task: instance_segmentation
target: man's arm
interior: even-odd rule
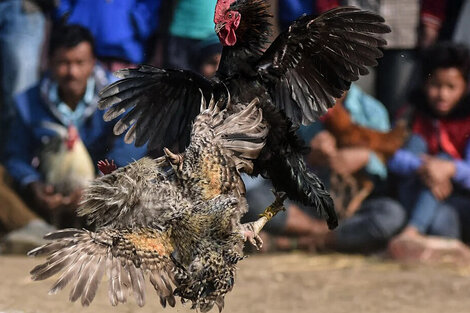
[[[420,13],[421,17],[421,27],[419,37],[419,43],[422,48],[428,47],[435,43],[438,38],[441,27],[445,19],[445,15],[447,6],[447,0],[422,0]]]
[[[393,157],[389,160],[388,165],[389,170],[394,173],[403,176],[413,175],[420,169],[423,164],[422,155],[427,154],[428,150],[427,145],[425,141],[421,136],[416,134],[412,134],[403,147],[396,152]]]
[[[20,94],[16,100],[17,102],[16,107],[18,111],[12,124],[10,129],[9,136],[5,150],[5,167],[14,180],[31,195],[39,207],[49,210],[54,210],[63,204],[63,197],[55,192],[52,187],[45,184],[41,175],[36,168],[31,165],[38,142],[35,141],[30,123],[27,122],[28,118],[35,113],[30,113],[26,104],[29,98],[26,94]]]
[[[465,152],[465,156],[464,160],[457,160],[454,162],[455,166],[455,173],[453,176],[453,181],[457,184],[466,189],[470,190],[470,140],[468,140]]]
[[[18,112],[13,122],[11,125],[9,135],[5,149],[5,166],[7,170],[17,183],[24,187],[33,182],[41,180],[41,175],[31,164],[33,157],[34,148],[31,131],[19,113]]]
[[[145,156],[147,152],[147,146],[145,145],[141,147],[137,147],[133,144],[126,144],[124,141],[124,133],[123,135],[115,137],[112,147],[109,151],[106,156],[108,160],[114,160],[118,167],[126,166],[128,164]]]

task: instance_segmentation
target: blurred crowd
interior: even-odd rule
[[[329,231],[324,221],[314,214],[314,210],[291,202],[286,203],[287,212],[275,217],[263,233],[264,251],[335,251],[355,253],[373,253],[386,251],[390,257],[407,260],[430,260],[448,255],[470,262],[470,194],[470,0],[270,0],[273,14],[274,35],[286,29],[290,23],[304,13],[316,15],[340,5],[353,5],[381,14],[393,31],[385,36],[388,43],[372,75],[357,82],[320,121],[298,130],[310,150],[306,156],[307,164],[327,183],[340,218],[340,225],[335,231]],[[210,78],[215,74],[223,48],[214,32],[213,15],[216,0],[0,0],[0,233],[3,252],[19,252],[41,243],[44,234],[57,228],[86,226],[83,219],[75,215],[83,188],[100,173],[96,165],[99,160],[109,159],[122,166],[147,154],[146,148],[125,144],[122,136],[113,135],[114,122],[104,122],[104,112],[98,109],[99,90],[116,80],[111,72],[145,63],[160,67],[190,69]],[[244,177],[250,209],[247,219],[255,219],[272,201],[269,181],[258,178]]]

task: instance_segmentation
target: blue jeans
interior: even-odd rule
[[[408,224],[417,228],[420,233],[453,238],[458,238],[466,240],[470,239],[466,233],[469,224],[470,227],[470,213],[466,212],[470,210],[470,196],[454,192],[446,201],[439,201],[426,186],[423,185],[417,175],[413,175],[405,178],[400,182],[399,191],[399,198],[402,203],[408,212],[409,218]],[[417,155],[428,153],[427,145],[422,138],[415,136],[411,136],[405,147],[410,151]],[[450,155],[443,153],[436,155],[443,159],[451,159]]]
[[[406,222],[406,214],[399,202],[388,198],[383,197],[367,200],[363,203],[358,211],[354,216],[340,221],[339,226],[334,230],[336,239],[335,242],[335,248],[340,251],[358,253],[367,253],[384,247],[388,241],[390,239],[401,230]],[[249,207],[249,211],[244,218],[244,222],[252,221],[257,219],[259,214],[263,212],[266,207],[272,203],[274,196],[270,190],[272,186],[268,180],[264,180],[260,178],[253,179],[244,177],[247,190],[247,199]],[[287,215],[285,212],[281,212],[266,224],[264,230],[271,233],[278,234],[282,233],[286,225]],[[318,218],[313,209],[299,205],[302,210],[314,218]],[[286,201],[285,206],[288,211],[289,201]]]
[[[2,152],[7,134],[8,124],[11,120],[14,113],[14,95],[27,89],[35,84],[39,78],[39,72],[41,52],[45,31],[45,17],[41,11],[29,13],[24,12],[22,6],[22,0],[4,0],[0,2],[0,153]]]
[[[406,194],[402,193],[400,197],[403,204],[407,209],[409,216],[408,225],[416,227],[420,233],[445,237],[462,239],[465,241],[469,241],[470,212],[470,196],[456,193],[452,194],[449,198],[444,201],[440,201],[436,199],[429,189],[421,186],[420,183],[415,183],[415,187],[408,188]]]

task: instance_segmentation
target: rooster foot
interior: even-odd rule
[[[103,160],[98,161],[97,165],[99,170],[105,175],[112,173],[113,171],[117,169],[117,167],[113,160],[112,159],[110,163],[106,158],[103,162]]]
[[[273,191],[275,198],[274,202],[269,206],[265,210],[260,216],[258,220],[248,223],[242,225],[242,233],[245,241],[249,240],[248,241],[255,246],[258,250],[261,249],[263,242],[259,235],[259,233],[266,223],[271,219],[279,212],[285,210],[283,203],[286,198],[286,194],[282,192],[277,192]]]
[[[242,231],[243,237],[245,242],[248,241],[258,250],[262,249],[263,243],[263,242],[261,238],[255,230],[254,227],[254,223],[247,223],[242,225]]]

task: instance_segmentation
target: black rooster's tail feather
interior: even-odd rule
[[[321,217],[325,218],[330,229],[337,227],[338,223],[338,219],[334,207],[333,200],[321,181],[315,174],[308,170],[301,153],[291,153],[287,155],[278,155],[269,160],[272,162],[268,168],[267,173],[271,179],[274,187],[277,190],[286,192],[291,200],[316,208],[318,213]]]

